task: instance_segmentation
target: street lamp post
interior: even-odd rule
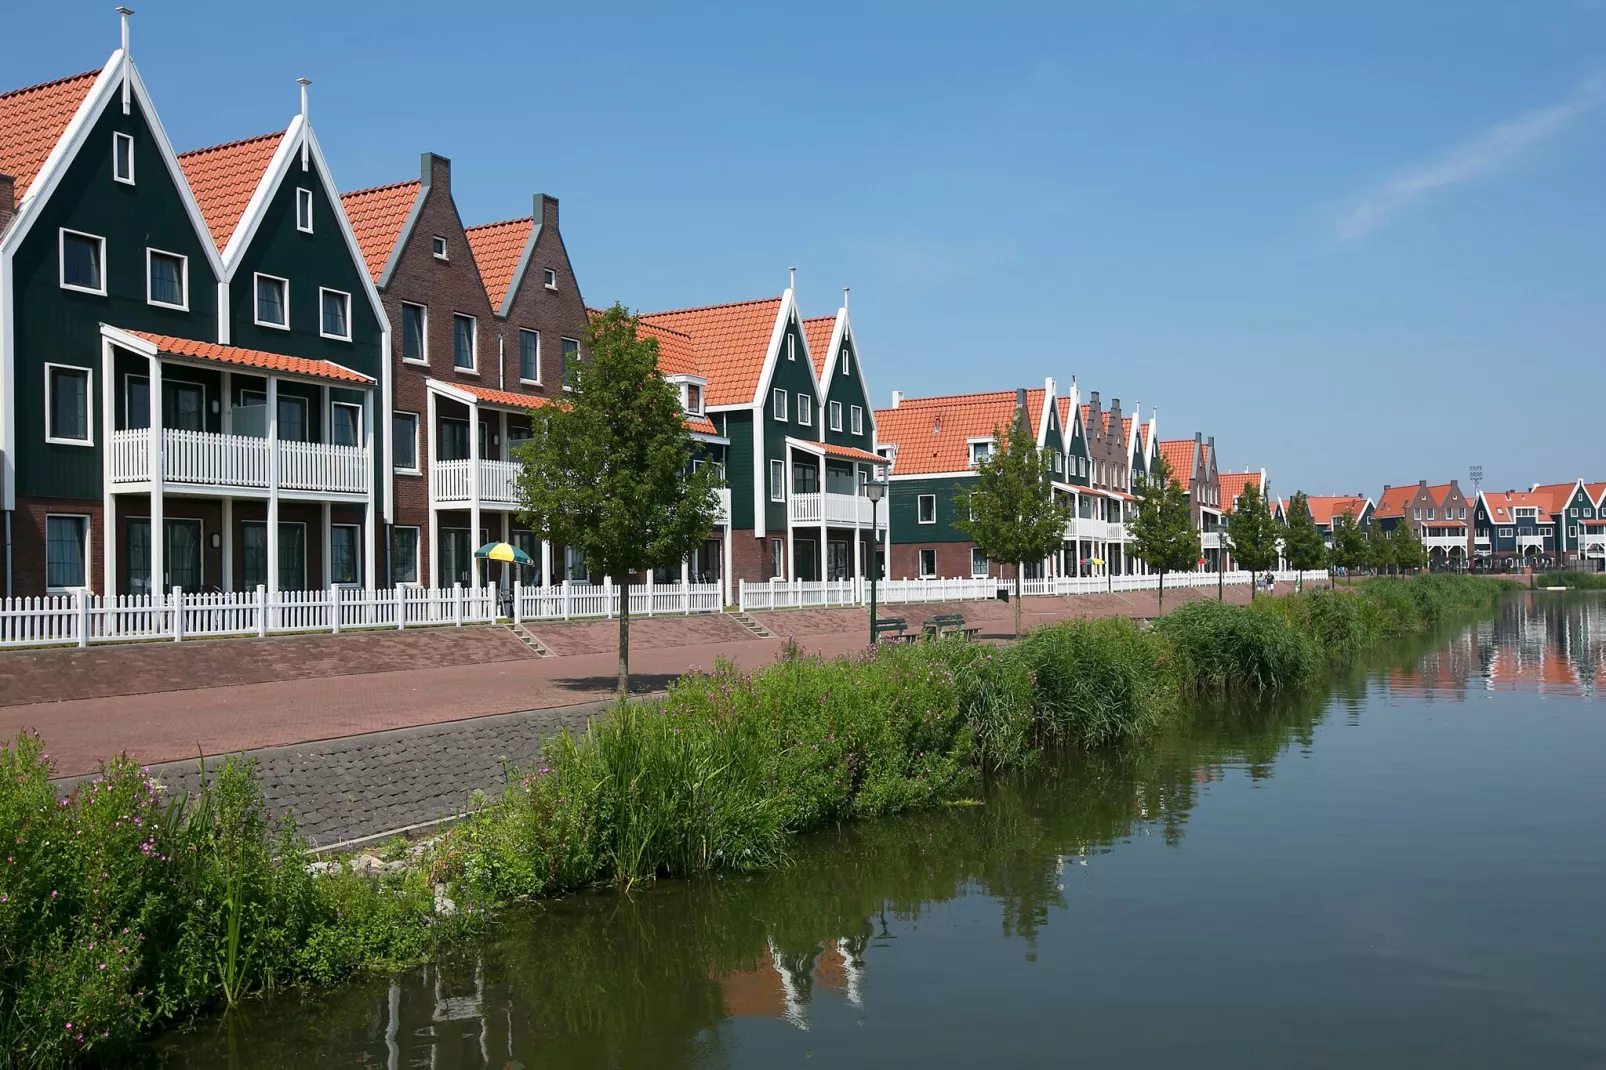
[[[870,500],[872,507],[872,552],[870,556],[871,585],[870,598],[870,637],[872,646],[876,643],[878,638],[876,630],[877,610],[877,583],[879,568],[879,560],[875,549],[878,526],[877,520],[878,506],[886,491],[886,483],[870,480],[864,487],[865,496]]]

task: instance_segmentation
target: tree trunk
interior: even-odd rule
[[[1163,599],[1165,570],[1160,570],[1159,574],[1158,591],[1158,611],[1157,615],[1163,616]]]
[[[629,677],[629,604],[630,582],[627,574],[618,585],[620,604],[618,648],[618,669],[617,690],[621,699],[628,697]]]
[[[1015,582],[1016,592],[1014,611],[1014,632],[1017,639],[1021,637],[1022,617],[1021,599],[1022,595],[1022,566],[1017,562]]]

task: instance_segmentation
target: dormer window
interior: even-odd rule
[[[702,387],[694,383],[686,383],[684,393],[684,408],[687,413],[698,414],[702,413],[703,404]]]
[[[435,258],[443,261],[448,259],[447,242],[446,237],[437,235],[432,237],[432,245],[433,255]]]
[[[313,200],[311,190],[304,188],[297,188],[295,197],[296,211],[296,224],[297,230],[306,233],[313,233]]]
[[[993,443],[989,440],[970,441],[970,458],[969,462],[972,467],[978,467],[981,461],[991,455]]]
[[[547,290],[557,290],[557,282],[555,270],[549,268],[544,270],[543,274],[544,278],[544,285]]]
[[[115,181],[131,185],[135,183],[134,160],[134,142],[130,135],[123,133],[113,133],[113,160]]]

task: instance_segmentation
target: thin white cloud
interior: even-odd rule
[[[1597,74],[1583,81],[1565,101],[1497,124],[1453,148],[1436,159],[1403,172],[1368,193],[1343,213],[1338,226],[1340,238],[1355,240],[1383,225],[1389,218],[1433,192],[1481,177],[1556,135],[1606,102],[1606,76]]]

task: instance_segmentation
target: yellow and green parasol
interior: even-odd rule
[[[494,561],[508,562],[530,566],[535,566],[535,561],[524,550],[505,542],[488,543],[476,550],[474,556],[477,558]]]

